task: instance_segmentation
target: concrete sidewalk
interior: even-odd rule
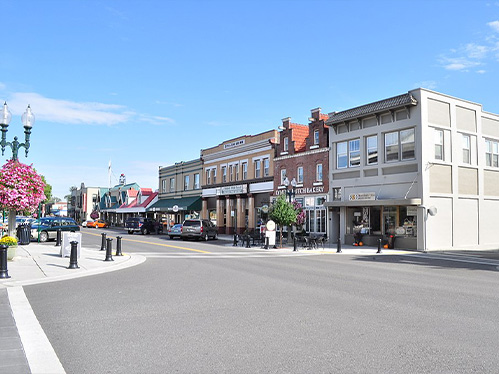
[[[19,246],[13,260],[8,262],[8,279],[0,279],[0,373],[65,373],[64,369],[32,310],[22,287],[26,285],[57,281],[92,275],[122,269],[139,264],[145,261],[145,257],[138,255],[130,256],[125,253],[121,256],[114,256],[116,250],[113,250],[113,261],[104,261],[106,257],[106,251],[82,247],[78,261],[79,269],[68,269],[69,263],[69,257],[63,258],[60,254],[60,246],[56,247],[53,243],[31,243],[25,246]]]

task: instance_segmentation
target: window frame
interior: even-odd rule
[[[289,139],[288,137],[284,137],[283,140],[283,150],[284,152],[288,152],[289,150]]]
[[[254,163],[254,178],[261,178],[261,161],[260,159],[256,159]]]
[[[445,160],[444,135],[444,130],[440,129],[434,129],[434,159],[436,160],[443,161]],[[440,157],[437,156],[437,149],[439,149],[440,155]]]
[[[348,168],[348,141],[342,141],[344,142],[340,142],[336,143],[336,168],[339,169],[344,169]],[[343,145],[345,146],[345,151],[340,153],[339,150],[340,146],[344,146]],[[340,166],[340,157],[344,158],[344,166]]]
[[[485,150],[486,166],[495,168],[499,167],[499,141],[495,140],[487,139],[485,139],[485,146],[486,144]]]
[[[247,162],[243,162],[242,165],[242,180],[246,180],[247,178],[248,164]]]
[[[314,143],[312,144],[316,145],[319,145],[319,130],[314,130]]]
[[[285,168],[284,168],[280,170],[280,185],[284,185],[284,181],[287,175],[287,172]]]
[[[356,138],[348,141],[348,167],[351,168],[360,167],[361,162],[360,161],[360,138]],[[353,164],[352,161],[353,161],[355,156],[352,155],[358,155],[358,160],[356,164]],[[351,146],[356,143],[357,145],[357,149],[355,150],[351,150],[355,147]]]
[[[190,179],[190,175],[184,175],[184,191],[188,191],[189,189]]]
[[[175,192],[175,177],[171,177],[173,178],[170,178],[170,192]]]
[[[221,169],[222,179],[222,183],[226,183],[227,181],[227,166],[222,166]]]
[[[471,136],[468,134],[461,134],[462,136],[462,162],[465,164],[471,164]]]
[[[318,182],[322,182],[323,180],[323,167],[322,163],[318,163],[317,165],[316,163],[316,181]],[[319,177],[320,175],[320,179]]]
[[[303,170],[303,166],[298,166],[297,169],[297,183],[301,183],[300,184],[304,183],[304,177]]]
[[[195,173],[194,176],[194,184],[193,188],[196,189],[200,189],[200,175],[199,173]]]
[[[264,177],[268,177],[270,174],[270,162],[269,158],[264,158],[263,161],[263,175]]]
[[[366,165],[374,165],[378,164],[379,157],[378,156],[378,136],[377,134],[375,135],[367,136],[366,139]],[[373,151],[371,150],[375,150],[375,157],[376,160],[371,162],[372,157],[370,156],[374,153],[370,153]],[[375,146],[371,146],[369,145],[369,141],[370,139],[374,139]]]

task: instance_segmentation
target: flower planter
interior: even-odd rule
[[[18,248],[17,244],[16,246],[9,246],[7,250],[7,259],[10,261],[12,261],[16,254],[16,249]]]

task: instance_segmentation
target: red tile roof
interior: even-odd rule
[[[291,140],[295,142],[294,143],[295,152],[300,152],[305,150],[306,148],[306,139],[309,135],[309,126],[294,123],[290,123],[289,128],[290,128],[292,132],[292,136]]]

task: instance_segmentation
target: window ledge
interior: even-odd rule
[[[315,149],[319,148],[319,145],[315,144],[317,145],[314,145],[310,146],[310,149]]]
[[[281,155],[286,155],[290,152],[285,151],[287,152],[281,152],[280,155],[283,156]]]
[[[313,186],[322,186],[323,184],[322,180],[321,182],[315,182],[314,181]]]

